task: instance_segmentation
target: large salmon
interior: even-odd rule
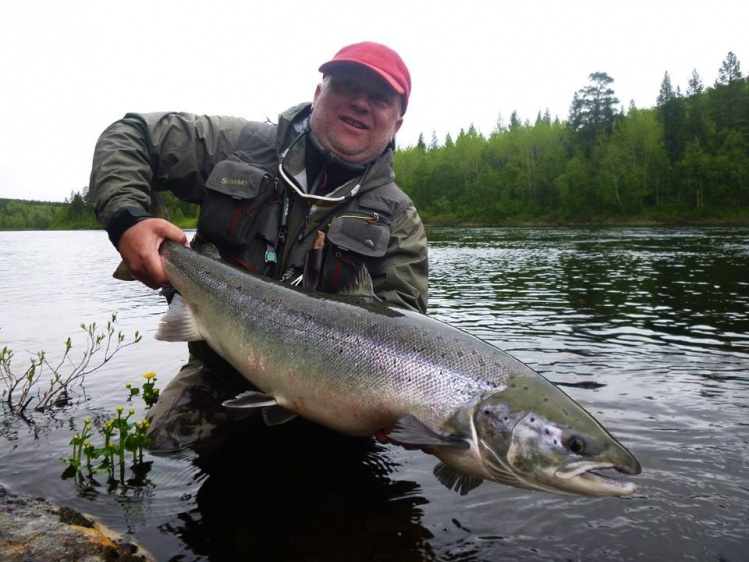
[[[260,390],[246,393],[225,404],[232,408],[261,408],[268,424],[282,423],[298,415],[348,435],[363,436],[385,430],[398,443],[425,448],[441,460],[434,473],[443,484],[464,494],[487,479],[519,487],[590,496],[615,496],[633,494],[635,484],[598,473],[610,467],[626,474],[640,474],[640,463],[582,407],[537,372],[489,343],[434,318],[374,301],[306,291],[241,271],[218,260],[167,240],[159,250],[167,276],[177,293],[155,337],[169,341],[204,340]]]

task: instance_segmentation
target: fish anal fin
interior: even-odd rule
[[[483,483],[483,480],[477,477],[466,475],[458,472],[446,464],[440,461],[434,468],[433,473],[439,482],[449,489],[455,491],[463,496]]]
[[[435,446],[465,449],[470,448],[470,444],[467,439],[454,435],[441,433],[433,429],[421,421],[413,415],[407,414],[399,419],[396,423],[394,429],[388,433],[388,438],[399,443],[404,445],[420,447],[429,446]]]

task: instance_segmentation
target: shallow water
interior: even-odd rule
[[[120,352],[111,362],[87,377],[73,404],[50,416],[32,416],[31,426],[4,412],[0,439],[0,483],[11,490],[42,496],[89,513],[157,555],[158,561],[291,560],[433,560],[466,561],[527,560],[745,560],[749,541],[749,228],[604,228],[598,229],[522,228],[514,229],[430,229],[430,314],[487,340],[524,361],[556,383],[591,412],[637,456],[643,467],[638,494],[628,498],[573,498],[486,483],[462,498],[441,486],[431,473],[435,459],[421,453],[344,437],[298,422],[272,428],[258,426],[239,436],[213,456],[150,456],[146,485],[108,485],[105,477],[81,483],[61,478],[72,432],[84,417],[108,416],[125,399],[124,383],[139,383],[142,372],[155,371],[162,388],[186,358],[185,345],[155,341],[152,336],[166,307],[159,295],[140,285],[111,279],[118,257],[102,232],[0,232],[0,343],[15,351],[14,365],[23,366],[30,354],[42,349],[59,358],[67,336],[82,346],[80,323],[105,323],[116,312],[118,328],[128,336],[140,330],[144,341]]]

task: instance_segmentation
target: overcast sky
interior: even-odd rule
[[[737,56],[745,76],[749,70],[749,4],[745,0],[679,1],[548,0],[414,1],[288,0],[276,2],[209,0],[29,0],[3,3],[0,9],[0,198],[60,201],[88,185],[92,153],[97,137],[106,126],[129,111],[180,111],[241,116],[256,120],[275,119],[282,110],[311,98],[320,77],[317,68],[345,44],[365,40],[384,42],[399,52],[412,73],[413,92],[397,144],[414,146],[421,132],[428,144],[435,132],[440,142],[473,124],[482,134],[490,134],[500,115],[506,124],[514,110],[524,120],[534,121],[540,110],[566,121],[574,92],[588,85],[590,73],[601,71],[615,79],[612,86],[622,106],[653,107],[666,70],[683,92],[694,68],[707,86],[712,85],[729,50]]]

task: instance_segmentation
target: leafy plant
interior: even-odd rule
[[[100,330],[96,322],[79,326],[86,333],[86,344],[80,359],[76,362],[70,357],[74,346],[70,337],[66,340],[64,354],[57,364],[50,363],[45,352],[41,350],[29,359],[29,365],[21,376],[12,371],[13,352],[6,345],[0,353],[0,379],[4,384],[0,397],[16,414],[23,415],[27,410],[44,411],[50,408],[67,404],[69,400],[69,389],[76,384],[82,384],[86,375],[100,368],[112,359],[116,353],[140,341],[143,337],[136,331],[132,341],[126,342],[122,332],[115,333],[117,316],[113,313],[104,330]],[[48,386],[39,389],[39,383],[47,372],[51,373]],[[100,360],[94,362],[95,357]]]
[[[115,410],[114,418],[105,420],[97,430],[103,440],[99,447],[92,442],[95,432],[91,418],[84,418],[82,430],[74,435],[70,442],[72,449],[71,456],[62,459],[68,465],[62,477],[82,477],[84,470],[91,479],[94,473],[106,471],[110,481],[124,484],[126,459],[129,457],[132,462],[132,472],[137,475],[145,474],[143,456],[143,451],[150,443],[150,438],[146,435],[149,425],[148,420],[134,421],[135,408],[129,408],[126,414],[124,406],[118,405]],[[141,395],[148,409],[155,403],[159,394],[159,389],[155,387],[156,373],[150,372],[143,375],[145,381],[140,388],[133,388],[129,382],[126,386],[129,392],[128,401],[134,396]]]

